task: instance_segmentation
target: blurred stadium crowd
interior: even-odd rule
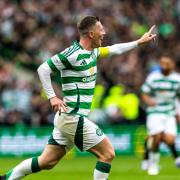
[[[78,39],[78,33],[76,29],[76,24],[78,20],[85,15],[95,15],[100,17],[102,22],[106,29],[107,34],[104,45],[110,45],[115,43],[132,41],[136,39],[149,29],[149,27],[155,24],[157,26],[158,40],[147,46],[141,47],[127,54],[110,58],[98,62],[99,72],[97,82],[98,85],[95,92],[96,100],[93,104],[92,108],[95,113],[91,114],[90,118],[101,123],[101,119],[108,119],[107,123],[122,123],[127,120],[136,120],[132,122],[141,122],[145,116],[140,104],[139,93],[140,95],[140,88],[147,74],[157,68],[158,61],[158,57],[165,53],[172,55],[176,62],[178,72],[180,69],[180,45],[179,41],[180,37],[180,0],[140,0],[135,2],[132,0],[77,0],[12,0],[1,0],[0,3],[0,98],[0,124],[16,125],[18,123],[24,123],[28,125],[44,125],[52,123],[53,115],[48,102],[44,96],[37,75],[36,70],[39,65],[53,55],[71,44],[73,40]],[[59,86],[59,79],[55,74],[54,79],[56,83],[54,84],[56,90]],[[107,110],[102,112],[102,108]],[[132,108],[128,108],[134,106],[134,111]],[[101,117],[100,119],[95,117]]]

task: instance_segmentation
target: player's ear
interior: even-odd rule
[[[89,31],[88,34],[91,39],[94,37],[94,32],[93,31]]]

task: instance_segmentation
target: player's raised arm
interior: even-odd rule
[[[157,35],[153,33],[153,31],[155,28],[155,26],[152,26],[149,31],[144,34],[143,36],[138,39],[138,40],[126,43],[122,43],[116,44],[110,46],[104,47],[100,47],[99,50],[99,57],[107,57],[113,55],[119,55],[131,50],[135,48],[139,45],[148,43],[154,40],[155,40],[156,36]]]

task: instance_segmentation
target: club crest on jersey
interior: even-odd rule
[[[101,129],[97,129],[96,132],[96,133],[98,136],[102,136],[103,135],[103,131]]]

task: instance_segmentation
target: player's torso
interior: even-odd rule
[[[64,101],[65,101],[68,107],[68,113],[73,113],[83,115],[88,115],[90,109],[94,91],[96,79],[97,71],[97,48],[93,51],[89,51],[85,50],[78,46],[78,43],[77,46],[75,45],[68,48],[64,51],[61,53],[69,60],[67,61],[71,62],[70,67],[62,70],[61,72],[62,88],[64,97]]]
[[[148,110],[149,112],[154,111],[170,114],[174,114],[175,112],[175,100],[177,97],[178,92],[180,87],[180,81],[179,76],[175,73],[170,74],[169,76],[165,76],[160,73],[156,73],[152,79],[150,83],[150,84],[152,91],[152,96],[155,100],[157,103],[158,104],[154,107],[149,107]]]

